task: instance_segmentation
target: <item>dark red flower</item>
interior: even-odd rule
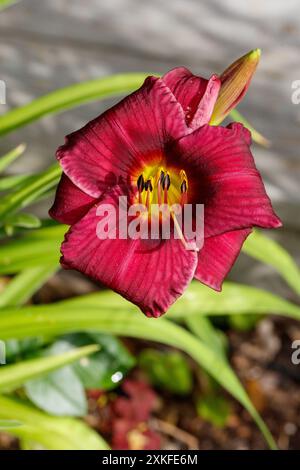
[[[139,306],[146,315],[158,317],[181,295],[194,277],[216,290],[220,290],[223,281],[239,253],[242,245],[254,226],[269,228],[279,227],[281,223],[273,210],[250,150],[251,134],[240,124],[232,124],[226,127],[213,126],[209,124],[215,106],[219,99],[218,113],[224,117],[243,95],[250,79],[248,56],[247,71],[243,79],[243,63],[238,61],[223,76],[223,81],[214,75],[208,80],[195,76],[185,68],[175,68],[161,78],[148,77],[142,87],[81,129],[69,135],[64,145],[57,150],[57,157],[64,172],[58,187],[55,201],[50,213],[53,218],[71,226],[62,245],[62,264],[65,268],[76,269],[111,288]],[[153,203],[204,204],[204,244],[201,250],[195,245],[193,250],[186,250],[184,235],[177,240],[175,221],[168,240],[121,238],[119,226],[115,239],[98,239],[95,228],[101,219],[97,213],[108,204],[118,208],[119,197],[125,195],[130,203],[144,203],[150,211]],[[233,81],[239,89],[230,102],[228,87]]]

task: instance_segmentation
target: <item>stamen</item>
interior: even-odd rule
[[[180,172],[181,184],[180,188],[182,195],[181,193],[181,198],[180,202],[183,207],[186,203],[187,205],[187,199],[188,183],[187,176],[184,170],[181,170]]]
[[[164,191],[164,204],[168,204],[168,191],[170,187],[171,182],[170,179],[169,173],[167,172],[164,178],[163,182],[162,187]]]
[[[137,187],[139,192],[142,192],[143,191],[145,187],[145,183],[144,178],[142,173],[138,178],[137,183]]]
[[[146,202],[146,207],[149,212],[149,210],[150,206],[152,197],[151,198],[152,194],[151,194],[153,191],[153,179],[152,177],[146,181],[145,186],[145,190],[147,191]]]
[[[163,170],[161,168],[158,172],[157,177],[157,197],[158,205],[161,205],[162,199],[161,195],[162,196],[161,192],[163,183],[164,182],[165,174]]]
[[[186,249],[188,249],[188,246],[183,234],[180,226],[177,219],[176,214],[172,211],[171,210],[171,215],[173,219],[174,225],[175,228],[179,236],[180,241],[181,241]]]
[[[137,183],[138,193],[139,191],[138,200],[139,204],[142,204],[142,193],[145,187],[145,183],[144,178],[142,173],[138,178]]]

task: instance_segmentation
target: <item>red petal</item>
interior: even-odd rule
[[[223,282],[233,265],[240,252],[243,244],[248,235],[251,233],[251,229],[245,229],[225,233],[217,236],[206,238],[204,242],[204,245],[199,254],[198,263],[195,275],[196,279],[218,291],[220,291]]]
[[[183,67],[179,67],[170,71],[162,77],[164,82],[170,89],[184,110],[187,124],[194,130],[204,124],[208,123],[211,117],[221,84],[220,79],[215,75],[212,76],[209,81],[201,77],[195,76],[187,69]]]
[[[117,239],[108,239],[102,240],[97,237],[96,232],[97,225],[102,218],[96,215],[96,207],[93,207],[80,221],[71,227],[62,246],[62,257],[61,261],[64,267],[75,269],[85,274],[118,292],[128,300],[138,305],[147,316],[160,317],[183,292],[193,277],[197,262],[197,252],[186,250],[180,240],[146,240],[120,239],[117,232]],[[118,197],[123,194],[120,188],[116,187],[110,194],[105,195],[103,199],[98,205],[111,204],[117,209],[118,205]]]
[[[76,223],[79,219],[85,215],[95,202],[96,199],[88,195],[73,184],[71,180],[63,173],[57,188],[54,204],[49,211],[49,215],[56,220],[62,223],[69,225]]]
[[[128,175],[133,168],[135,169],[154,156],[160,155],[163,151],[165,144],[171,140],[183,136],[186,132],[186,126],[182,109],[170,91],[161,80],[153,77],[148,77],[142,87],[81,129],[69,135],[66,139],[66,143],[58,149],[57,156],[64,171],[75,184],[91,196],[98,198],[107,187],[123,182],[128,182]]]
[[[174,150],[177,160],[177,165],[185,169],[189,179],[190,197],[195,202],[204,203],[205,233],[206,237],[217,235],[228,231],[257,226],[268,228],[273,228],[281,226],[281,222],[272,209],[271,202],[267,195],[260,175],[255,166],[254,160],[249,148],[250,134],[241,124],[233,124],[226,128],[206,125],[179,140]]]

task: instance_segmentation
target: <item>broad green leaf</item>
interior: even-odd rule
[[[94,100],[105,99],[117,95],[126,94],[135,90],[141,86],[148,74],[142,73],[127,73],[109,76],[72,85],[52,92],[47,95],[41,97],[24,106],[13,109],[0,117],[0,135],[4,135],[16,129],[40,118],[48,114],[56,113],[82,104]]]
[[[61,416],[69,416],[82,417],[87,414],[88,408],[84,388],[79,378],[71,367],[69,366],[54,371],[46,376],[35,379],[25,383],[25,391],[27,396],[36,406],[52,415]]]
[[[17,275],[10,281],[6,287],[0,294],[0,307],[9,306],[15,306],[20,305],[24,303],[31,298],[31,297],[45,282],[49,278],[54,274],[57,268],[52,266],[48,267],[41,266],[43,267],[30,268],[21,272]]]
[[[254,129],[250,123],[235,109],[230,112],[230,116],[236,121],[242,123],[251,133],[253,141],[265,147],[270,147],[271,144],[269,140],[264,137],[264,136]]]
[[[51,188],[54,188],[58,182],[61,174],[61,169],[56,163],[46,170],[31,177],[30,180],[26,180],[14,191],[2,197],[0,203],[0,221],[6,219],[8,215],[15,213],[19,209],[23,208],[35,201],[43,194]]]
[[[151,383],[156,386],[176,394],[183,395],[189,394],[192,390],[192,373],[189,365],[183,354],[178,351],[168,351],[164,352],[149,348],[150,349],[145,349],[140,353],[139,360],[139,365],[146,373]]]
[[[300,271],[294,260],[284,248],[275,241],[265,236],[260,232],[255,230],[244,243],[243,250],[246,254],[260,261],[273,267],[286,281],[295,292],[300,295]]]
[[[15,420],[0,420],[0,431],[3,430],[4,430],[17,427],[21,425],[21,423],[19,421]]]
[[[12,163],[23,154],[26,148],[26,144],[20,144],[15,148],[2,157],[0,157],[0,173],[2,172]],[[0,5],[0,10],[1,8],[1,3]]]
[[[140,313],[130,308],[122,310],[122,301],[119,296],[119,308],[108,307],[100,309],[99,305],[93,306],[88,302],[79,301],[77,307],[75,301],[69,303],[65,302],[42,306],[33,306],[23,307],[21,313],[18,309],[8,308],[3,309],[0,318],[1,339],[16,338],[39,335],[57,335],[68,332],[93,329],[111,334],[140,338],[160,342],[181,349],[188,354],[238,400],[244,405],[256,422],[271,448],[277,447],[267,427],[260,417],[238,379],[233,371],[219,354],[181,327],[163,318],[157,319],[147,319]],[[193,300],[183,303],[181,313],[187,314],[189,307],[198,303],[202,304],[201,298],[194,295]]]
[[[36,358],[10,365],[6,365],[0,368],[0,392],[6,391],[5,392],[13,390],[24,384],[27,381],[31,379],[44,376],[56,369],[60,368],[90,354],[94,353],[100,349],[97,345],[90,345],[70,351],[54,356]]]
[[[100,333],[90,332],[88,333],[78,333],[62,336],[61,340],[68,343],[70,348],[78,347],[93,343],[99,345],[100,351],[87,358],[83,358],[82,360],[72,364],[72,368],[80,379],[85,388],[90,389],[110,390],[118,386],[120,382],[129,371],[135,364],[134,358],[121,343],[118,339],[110,335],[104,335]]]
[[[43,448],[51,450],[104,450],[108,449],[107,443],[94,431],[82,422],[73,418],[66,418],[50,416],[38,410],[26,402],[4,396],[0,396],[0,419],[20,420],[22,426],[5,430],[5,431],[29,442],[34,442],[40,444]]]

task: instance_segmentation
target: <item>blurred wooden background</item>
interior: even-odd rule
[[[292,82],[300,79],[300,5],[298,0],[249,0],[245,2],[234,0],[80,0],[24,0],[0,13],[0,79],[5,80],[7,88],[7,105],[0,105],[0,114],[13,107],[24,104],[36,97],[69,84],[121,71],[138,71],[163,72],[177,65],[185,65],[195,73],[207,76],[214,72],[221,72],[229,63],[252,48],[260,47],[263,51],[262,60],[247,97],[239,108],[255,127],[273,142],[271,149],[254,148],[257,165],[263,173],[269,194],[285,224],[284,228],[273,235],[284,243],[300,262],[299,238],[300,174],[300,105],[291,104]],[[0,147],[1,153],[24,140],[28,145],[26,156],[13,166],[13,171],[43,168],[54,160],[55,149],[63,142],[64,135],[77,128],[106,108],[109,103],[93,103],[57,116],[50,116],[1,140]],[[239,273],[239,279],[268,287],[278,292],[287,292],[275,274],[270,274],[267,268],[251,262],[245,256],[239,262],[233,273],[233,278]]]

